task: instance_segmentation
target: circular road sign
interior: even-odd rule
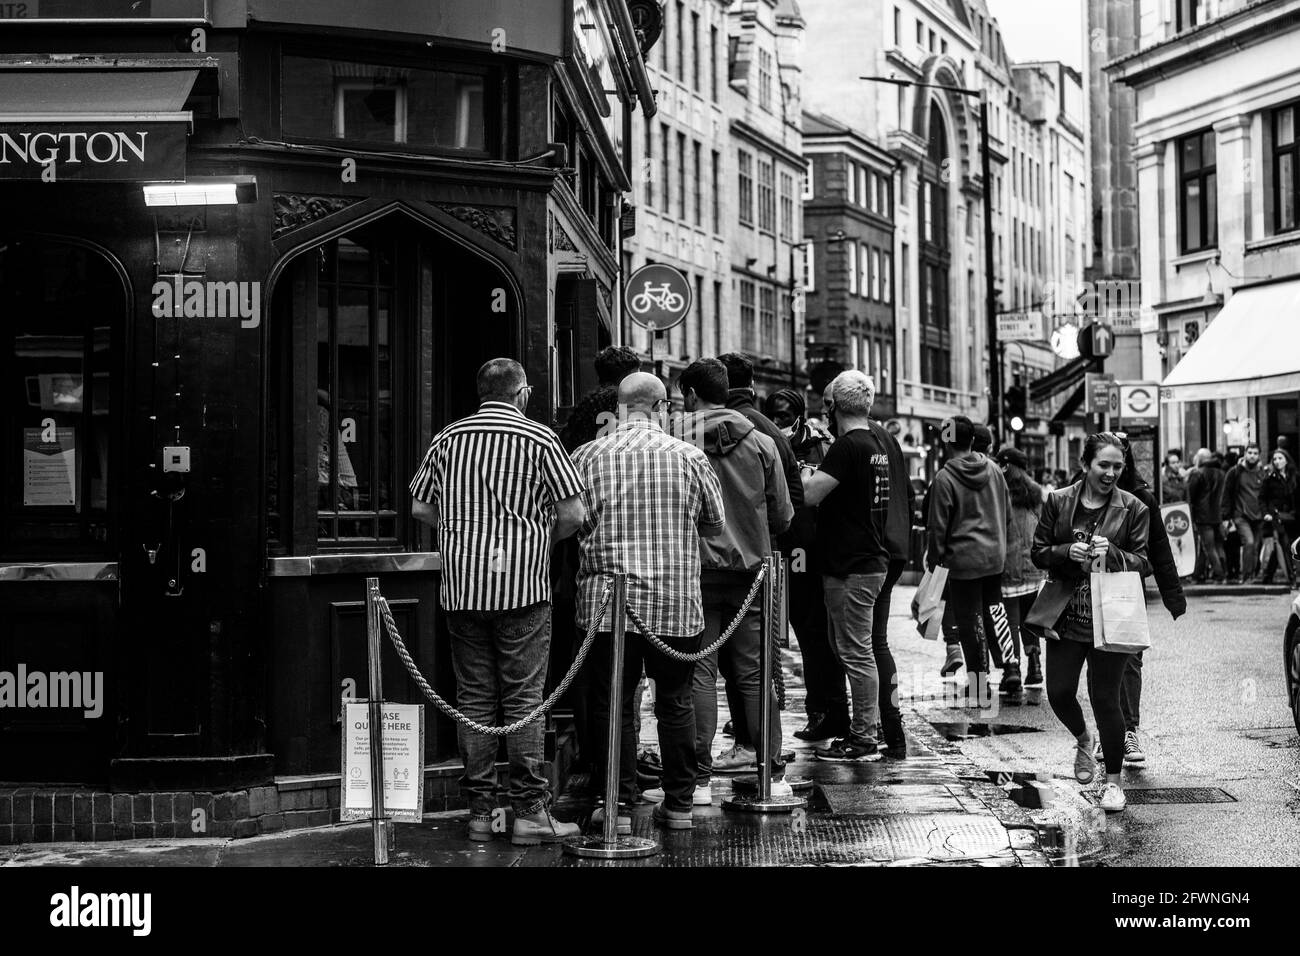
[[[624,303],[633,322],[651,331],[660,332],[670,329],[681,323],[689,312],[693,303],[693,291],[687,278],[675,268],[660,264],[651,264],[636,270],[627,281],[624,292]]]

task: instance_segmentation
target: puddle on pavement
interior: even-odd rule
[[[948,741],[953,742],[976,738],[1043,732],[1038,728],[1020,725],[997,723],[957,721],[953,722],[932,722],[932,726]]]

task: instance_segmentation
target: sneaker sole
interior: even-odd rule
[[[711,768],[711,772],[715,774],[736,774],[757,773],[758,768],[756,764],[749,764],[743,766],[723,767],[719,767],[715,765]]]
[[[1145,755],[1138,757],[1125,756],[1123,760],[1124,764],[1138,766],[1145,764],[1147,759]]]
[[[1109,814],[1114,813],[1122,813],[1126,808],[1126,804],[1125,806],[1115,807],[1107,807],[1103,806],[1101,807],[1105,812]]]
[[[693,819],[679,819],[655,817],[654,822],[668,829],[675,830],[688,830],[693,828]]]
[[[518,846],[534,846],[541,845],[545,843],[558,843],[570,838],[569,836],[562,836],[557,834],[553,834],[549,836],[542,835],[530,836],[518,836],[512,835],[511,844]],[[578,833],[571,836],[577,836],[582,834]]]
[[[883,758],[880,753],[855,757],[824,756],[820,754],[815,754],[815,759],[827,762],[873,762],[881,760]]]

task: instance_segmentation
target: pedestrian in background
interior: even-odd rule
[[[1187,470],[1182,467],[1182,454],[1180,449],[1170,449],[1166,454],[1164,463],[1161,470],[1160,481],[1163,504],[1169,504],[1187,501]]]
[[[410,486],[415,518],[432,526],[442,560],[440,603],[446,613],[459,710],[477,723],[494,724],[499,711],[510,724],[525,717],[541,705],[548,666],[552,618],[549,558],[552,544],[575,533],[583,518],[582,481],[552,430],[524,416],[532,389],[519,362],[500,357],[484,364],[477,373],[478,412],[447,427],[434,438]],[[550,814],[551,791],[542,770],[544,729],[540,720],[506,737],[510,780],[509,796],[515,815],[511,843],[529,846],[578,834],[578,826],[558,821]],[[477,734],[458,724],[457,738],[464,769],[461,785],[470,805],[469,839],[492,840],[491,815],[496,807],[498,738]]]
[[[629,412],[612,432],[580,447],[572,458],[583,483],[586,518],[579,532],[578,623],[585,630],[597,616],[604,591],[614,573],[627,575],[627,604],[649,631],[674,650],[684,653],[698,652],[704,624],[700,586],[700,538],[722,533],[725,514],[718,478],[703,451],[664,433],[661,421],[669,402],[663,382],[651,374],[638,372],[626,377],[618,387],[618,403]],[[618,830],[630,833],[630,816],[623,813],[637,798],[636,737],[633,724],[634,693],[643,669],[655,683],[655,705],[665,799],[655,807],[655,819],[673,829],[691,829],[691,808],[696,783],[695,726],[692,694],[694,663],[673,660],[652,647],[631,625],[625,643],[620,745]],[[613,614],[624,614],[624,608],[608,608],[598,624],[599,633],[587,664],[592,670],[592,716],[598,740],[593,759],[593,779],[604,779],[610,702],[610,655]],[[603,822],[607,807],[592,816],[593,825]]]
[[[570,454],[582,445],[595,439],[603,428],[612,429],[617,420],[617,386],[624,378],[640,369],[641,357],[635,350],[625,346],[611,346],[599,351],[593,362],[598,385],[573,408],[559,434],[562,445]],[[578,541],[571,536],[556,545],[552,553],[553,617],[552,661],[570,660],[584,637],[576,628],[576,578],[578,563]],[[589,713],[590,669],[583,667],[575,679],[566,698],[573,708],[575,728],[579,743],[579,760],[583,765],[596,748]],[[639,684],[636,712],[639,735],[639,698],[643,684]]]
[[[1000,468],[984,455],[974,452],[975,426],[966,416],[956,416],[944,422],[941,429],[949,449],[949,461],[936,476],[932,487],[928,525],[927,568],[942,566],[948,568],[948,596],[953,607],[966,662],[969,706],[981,706],[988,701],[988,670],[978,624],[983,620],[985,634],[998,643],[1003,670],[999,690],[1004,693],[1018,693],[1022,687],[1018,653],[1001,595],[1001,577],[1006,557],[1009,501],[1006,481]]]
[[[1296,586],[1297,576],[1290,548],[1291,540],[1290,528],[1296,517],[1297,478],[1294,465],[1286,451],[1279,447],[1270,457],[1270,465],[1262,481],[1260,494],[1264,523],[1262,534],[1271,535],[1275,543],[1274,553],[1267,566],[1261,568],[1263,582],[1267,584],[1272,582],[1274,561],[1285,572],[1289,585],[1293,590]]]
[[[1014,641],[1022,646],[1026,665],[1023,684],[1027,687],[1040,687],[1044,682],[1041,643],[1035,630],[1023,630],[1021,624],[1034,602],[1046,576],[1032,561],[1031,546],[1045,497],[1043,488],[1030,479],[1026,471],[1027,458],[1019,449],[1004,446],[994,459],[1002,467],[1006,481],[1010,508],[1007,526],[1007,547],[1001,582],[1003,600]]]
[[[719,481],[728,520],[723,532],[700,540],[704,646],[710,646],[743,610],[744,616],[728,643],[694,665],[693,690],[697,776],[694,805],[711,804],[710,772],[736,772],[756,769],[761,758],[771,762],[773,796],[792,796],[781,759],[781,725],[773,688],[760,686],[761,643],[766,637],[758,600],[744,610],[746,596],[770,548],[771,538],[787,530],[794,514],[775,442],[739,413],[726,407],[728,384],[726,368],[716,359],[701,359],[688,366],[677,379],[687,414],[679,421],[681,439],[704,450]],[[758,732],[753,730],[755,748],[733,748],[733,756],[716,764],[711,756],[718,715],[718,675],[721,668],[730,696],[742,700],[745,728],[758,728],[762,694],[770,695],[770,751],[761,757],[757,754]],[[646,794],[651,801],[663,799],[662,789]]]
[[[1133,495],[1148,509],[1148,557],[1164,606],[1175,621],[1186,612],[1187,606],[1168,536],[1159,508],[1148,484],[1138,471],[1131,443],[1125,434],[1119,433],[1124,445],[1125,466],[1117,482],[1118,488]],[[1123,751],[1123,765],[1144,765],[1147,759],[1140,742],[1140,708],[1143,679],[1143,651],[1126,655],[1120,698],[1125,724]]]
[[[788,578],[790,625],[796,637],[802,662],[806,693],[805,706],[807,722],[794,736],[808,742],[823,742],[848,735],[850,727],[845,673],[831,646],[822,576],[821,554],[817,544],[817,508],[806,501],[797,508],[787,536],[793,546]],[[792,389],[782,389],[769,397],[765,410],[789,438],[802,474],[812,474],[824,459],[832,443],[832,437],[820,422],[806,418],[806,404],[801,394]]]
[[[1075,777],[1082,784],[1092,783],[1096,770],[1092,739],[1077,698],[1080,674],[1086,661],[1090,673],[1089,694],[1103,749],[1107,779],[1099,803],[1107,812],[1123,811],[1126,802],[1121,783],[1125,726],[1121,702],[1121,690],[1127,655],[1095,647],[1091,592],[1091,567],[1095,556],[1104,555],[1106,571],[1136,571],[1144,575],[1150,572],[1148,557],[1149,516],[1145,504],[1116,485],[1124,467],[1124,441],[1109,432],[1087,437],[1082,456],[1085,473],[1081,482],[1052,493],[1044,505],[1032,547],[1033,562],[1050,575],[1033,608],[1032,618],[1051,617],[1046,671],[1049,702],[1056,716],[1076,738]]]
[[[1200,448],[1193,458],[1194,466],[1187,483],[1187,493],[1200,550],[1198,555],[1195,576],[1197,583],[1204,583],[1208,572],[1214,584],[1223,584],[1226,580],[1223,527],[1221,520],[1222,496],[1224,485],[1224,475],[1221,464],[1207,448]]]
[[[876,735],[879,721],[880,676],[873,645],[873,608],[889,572],[890,555],[887,534],[891,474],[888,450],[871,427],[870,414],[876,388],[871,378],[860,371],[845,371],[835,378],[828,389],[828,412],[835,438],[819,470],[804,479],[805,501],[818,507],[817,540],[824,567],[823,581],[832,645],[848,679],[852,708],[849,734],[814,752],[818,759],[837,762],[873,761],[881,759]]]
[[[1258,583],[1261,577],[1258,566],[1260,527],[1263,513],[1260,508],[1260,494],[1264,471],[1260,464],[1260,447],[1252,443],[1246,447],[1242,459],[1226,473],[1221,509],[1222,518],[1236,529],[1240,545],[1240,577],[1242,583]]]

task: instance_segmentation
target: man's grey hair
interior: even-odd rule
[[[872,377],[858,370],[849,370],[839,374],[832,382],[828,389],[837,410],[843,416],[869,416],[876,392],[876,388]]]
[[[477,393],[480,402],[494,401],[510,403],[514,401],[519,390],[526,382],[526,374],[519,362],[509,358],[497,358],[487,362],[479,368],[477,375]]]
[[[1211,451],[1207,448],[1202,447],[1196,452],[1193,458],[1193,463],[1195,467],[1199,467],[1212,456]]]

